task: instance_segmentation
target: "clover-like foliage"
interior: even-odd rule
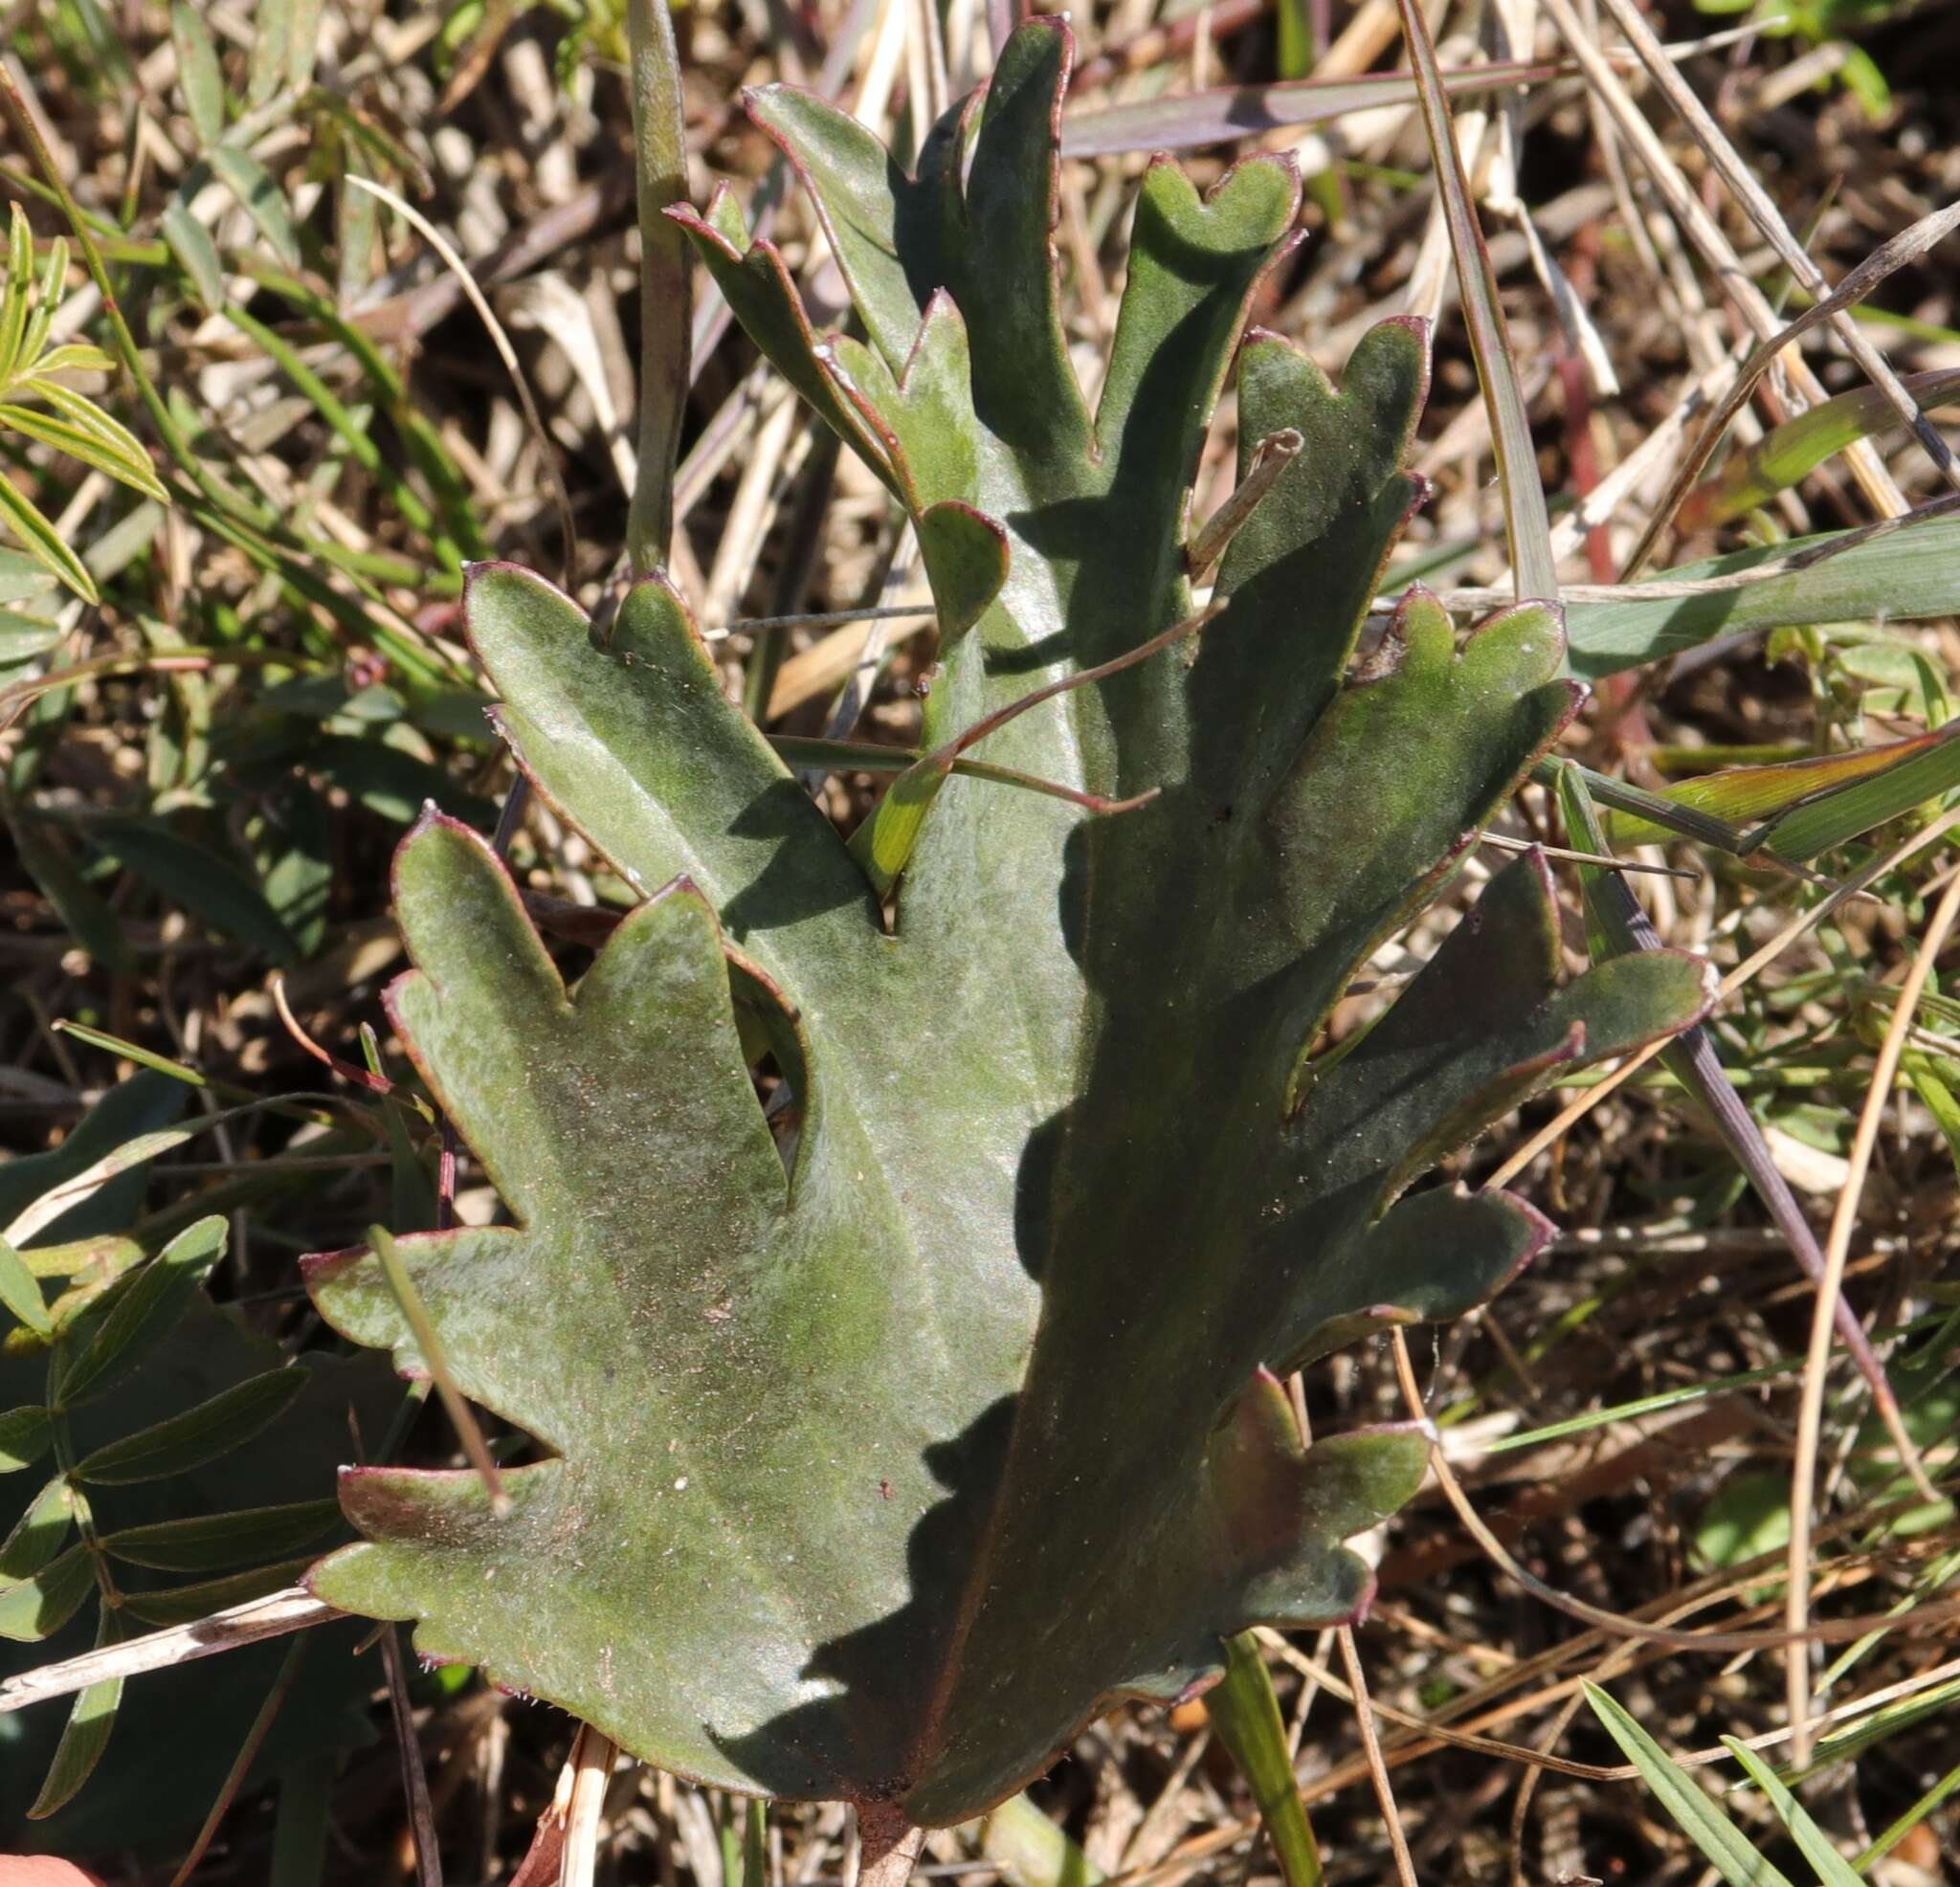
[[[317,1569],[322,1596],[373,1616],[416,1618],[425,1654],[473,1658],[669,1768],[746,1791],[847,1798],[930,1824],[957,1822],[1014,1790],[1113,1698],[1174,1696],[1217,1672],[1225,1633],[1351,1617],[1370,1581],[1344,1542],[1410,1497],[1425,1457],[1411,1429],[1301,1439],[1275,1377],[1371,1328],[1461,1312],[1508,1277],[1545,1239],[1544,1221],[1511,1198],[1410,1182],[1557,1070],[1682,1027],[1706,1001],[1704,966],[1667,952],[1614,961],[1561,988],[1556,916],[1541,860],[1507,869],[1375,1026],[1316,1059],[1315,1035],[1360,963],[1425,903],[1575,706],[1553,610],[1520,608],[1459,641],[1438,607],[1414,601],[1351,678],[1359,625],[1417,484],[1401,467],[1427,377],[1422,330],[1392,322],[1362,341],[1339,390],[1282,341],[1239,335],[1247,301],[1294,221],[1298,182],[1283,161],[1243,163],[1205,199],[1167,162],[1145,177],[1118,333],[1092,415],[1064,348],[1050,240],[1066,31],[1036,23],[1007,44],[989,90],[937,128],[910,178],[849,118],[780,88],[751,101],[813,194],[869,341],[813,337],[788,275],[724,196],[687,226],[747,332],[892,489],[915,522],[941,616],[928,747],[1038,687],[1108,661],[1190,614],[1188,488],[1234,350],[1244,449],[1292,428],[1303,447],[1229,547],[1203,634],[1025,713],[991,738],[986,757],[1092,795],[1157,795],[1117,817],[945,770],[902,782],[849,849],[725,694],[678,595],[658,577],[634,588],[603,639],[546,583],[507,566],[474,572],[466,613],[507,738],[536,787],[647,896],[568,989],[489,849],[455,824],[426,821],[400,852],[397,908],[417,968],[391,991],[397,1028],[515,1221],[401,1242],[460,1387],[537,1438],[549,1457],[508,1474],[506,1512],[469,1475],[352,1470],[343,1498],[366,1540]],[[314,1296],[338,1328],[414,1363],[413,1342],[374,1259],[357,1252],[315,1261]],[[770,1032],[803,1118],[787,1171],[756,1099],[739,1018]]]

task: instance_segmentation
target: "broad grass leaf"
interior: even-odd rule
[[[115,972],[127,973],[132,960],[121,921],[114,910],[87,879],[63,842],[49,826],[15,806],[0,803],[23,867],[48,899],[78,944],[97,962]],[[0,657],[6,651],[4,625],[0,625]]]
[[[1782,628],[1846,622],[1912,621],[1960,612],[1960,516],[1938,516],[1836,549],[1852,534],[1831,533],[1742,551],[1656,573],[1608,601],[1570,601],[1565,610],[1574,673],[1589,680],[1637,668],[1714,639]],[[1760,569],[1764,574],[1737,588],[1718,588],[1700,594],[1645,596],[1646,586],[1747,577]],[[1809,553],[1832,553],[1802,567],[1764,567],[1799,564]]]
[[[140,1162],[126,1150],[145,1143],[160,1151],[166,1143],[150,1138],[181,1116],[189,1090],[181,1082],[150,1070],[141,1070],[129,1079],[108,1090],[56,1147],[0,1164],[0,1234],[20,1248],[32,1266],[33,1248],[119,1230],[132,1220],[145,1182]]]

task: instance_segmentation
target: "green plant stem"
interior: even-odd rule
[[[55,1461],[67,1484],[78,1532],[90,1554],[91,1565],[103,1607],[112,1612],[121,1609],[122,1596],[115,1584],[108,1556],[101,1543],[85,1492],[73,1476],[78,1461],[73,1445],[67,1410],[51,1402],[47,1406]]]
[[[686,201],[686,148],[679,65],[670,9],[660,0],[627,0],[638,227],[641,244],[640,380],[637,470],[627,527],[629,562],[635,576],[647,574],[666,562],[673,527],[673,484],[690,374],[691,320],[688,237],[664,211]]]
[[[1283,1721],[1267,1669],[1252,1632],[1240,1632],[1226,1641],[1225,1676],[1205,1698],[1211,1725],[1250,1787],[1288,1887],[1320,1887],[1322,1873],[1318,1851],[1293,1769]]]

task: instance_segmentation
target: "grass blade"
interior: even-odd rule
[[[1658,797],[1729,823],[1737,832],[1739,856],[1766,848],[1792,863],[1807,861],[1960,785],[1960,723],[1895,743],[1823,756],[1715,771],[1679,784]],[[1618,846],[1654,842],[1680,829],[1665,819],[1629,810],[1608,820],[1610,837]],[[1600,797],[1595,781],[1588,778],[1595,798]]]
[[[1865,1887],[1860,1876],[1839,1853],[1771,1766],[1757,1753],[1736,1738],[1725,1734],[1721,1740],[1761,1789],[1803,1855],[1816,1871],[1821,1887]]]
[[[1280,128],[1315,125],[1348,114],[1387,106],[1413,106],[1421,100],[1415,79],[1399,72],[1342,79],[1290,79],[1263,85],[1223,86],[1165,98],[1147,99],[1063,116],[1060,149],[1065,157],[1081,158],[1197,148]],[[1441,73],[1441,81],[1450,96],[1471,96],[1498,88],[1540,82],[1564,76],[1571,67],[1550,63],[1494,63]]]
[[[1446,89],[1426,15],[1418,0],[1397,0],[1449,233],[1461,302],[1490,422],[1505,512],[1507,541],[1518,601],[1537,598],[1556,602],[1559,594],[1548,509],[1537,471],[1529,421],[1519,384],[1490,257],[1477,217],[1449,111]]]
[[[1960,612],[1960,517],[1942,512],[1893,527],[1828,534],[1732,553],[1668,571],[1651,584],[1629,584],[1615,599],[1567,603],[1568,642],[1575,674],[1589,680],[1638,667],[1722,636],[1738,636],[1776,628],[1864,620],[1911,621]],[[1675,587],[1685,582],[1711,586],[1690,593]]]
[[[1021,1793],[1011,1797],[965,1832],[973,1834],[981,1856],[995,1865],[1010,1887],[1097,1887],[1105,1877],[1102,1872],[1054,1819]]]
[[[1639,572],[1722,434],[1748,400],[1759,381],[1803,333],[1827,321],[1843,322],[1847,310],[1898,269],[1921,257],[1960,225],[1960,204],[1927,216],[1884,244],[1846,277],[1835,292],[1815,302],[1780,330],[1765,338],[1745,362],[1733,386],[1679,461],[1667,490],[1620,573],[1625,582]],[[1915,431],[1927,433],[1944,453],[1944,448],[1910,398],[1900,390],[1916,422]],[[1886,387],[1898,387],[1875,353],[1870,356],[1887,376]],[[1883,387],[1877,388],[1896,410],[1897,404]],[[1844,442],[1857,444],[1859,435]]]
[[[501,1514],[509,1499],[474,1413],[456,1384],[417,1290],[391,1234],[379,1225],[369,1227],[369,1242],[377,1257],[469,1460],[481,1480],[494,1511]]]
[[[1708,529],[1735,520],[1766,504],[1854,441],[1892,428],[1898,420],[1891,404],[1878,388],[1854,388],[1778,425],[1748,448],[1733,455],[1717,474],[1687,493],[1675,516],[1676,527],[1684,534]],[[1960,368],[1908,375],[1902,382],[1927,411],[1960,402]]]
[[[1794,1887],[1788,1877],[1771,1864],[1729,1817],[1687,1772],[1683,1771],[1611,1696],[1590,1681],[1584,1685],[1584,1694],[1595,1717],[1640,1774],[1664,1809],[1730,1887]]]
[[[1949,791],[1960,785],[1960,722],[1896,745],[1909,750],[1896,755],[1883,767],[1833,786],[1776,818],[1763,834],[1760,843],[1783,856],[1799,860],[1812,858]]]
[[[1288,1887],[1317,1887],[1323,1877],[1319,1854],[1294,1771],[1284,1725],[1269,1674],[1251,1632],[1227,1638],[1225,1678],[1206,1696],[1207,1712],[1213,1728],[1250,1787]]]
[[[84,830],[88,841],[146,882],[167,899],[199,918],[214,931],[260,951],[278,965],[290,964],[299,953],[295,941],[256,883],[241,870],[209,848],[186,841],[159,820],[111,819],[92,822]]]
[[[1808,1278],[1822,1289],[1828,1276],[1827,1260],[1790,1185],[1775,1163],[1761,1129],[1725,1070],[1710,1030],[1703,1023],[1683,1031],[1659,1053],[1663,1064],[1699,1099]],[[1581,865],[1588,930],[1597,957],[1661,947],[1659,937],[1619,874]],[[1928,1499],[1934,1497],[1917,1452],[1906,1433],[1897,1400],[1882,1363],[1849,1303],[1833,1291],[1833,1321],[1866,1383],[1876,1409],[1899,1451],[1901,1461]],[[1571,834],[1590,850],[1603,850],[1605,842],[1582,775],[1569,766],[1561,776],[1561,808]]]
[[[658,0],[627,0],[627,24],[631,57],[637,217],[641,245],[641,309],[638,461],[627,529],[628,557],[634,576],[647,575],[666,563],[673,528],[673,482],[690,377],[691,324],[690,245],[684,229],[664,212],[687,200],[683,98],[671,11]]]

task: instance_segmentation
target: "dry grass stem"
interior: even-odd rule
[[[1793,1760],[1799,1766],[1808,1762],[1811,1750],[1809,1721],[1811,1688],[1809,1648],[1799,1635],[1807,1632],[1813,1512],[1827,1369],[1834,1315],[1858,1218],[1858,1209],[1885,1109],[1893,1092],[1905,1038],[1936,960],[1960,914],[1960,876],[1949,884],[1929,921],[1898,996],[1874,1069],[1850,1155],[1850,1172],[1837,1203],[1825,1249],[1825,1275],[1813,1317],[1805,1366],[1792,1477],[1786,1619],[1793,1639],[1786,1654],[1787,1697]]]

